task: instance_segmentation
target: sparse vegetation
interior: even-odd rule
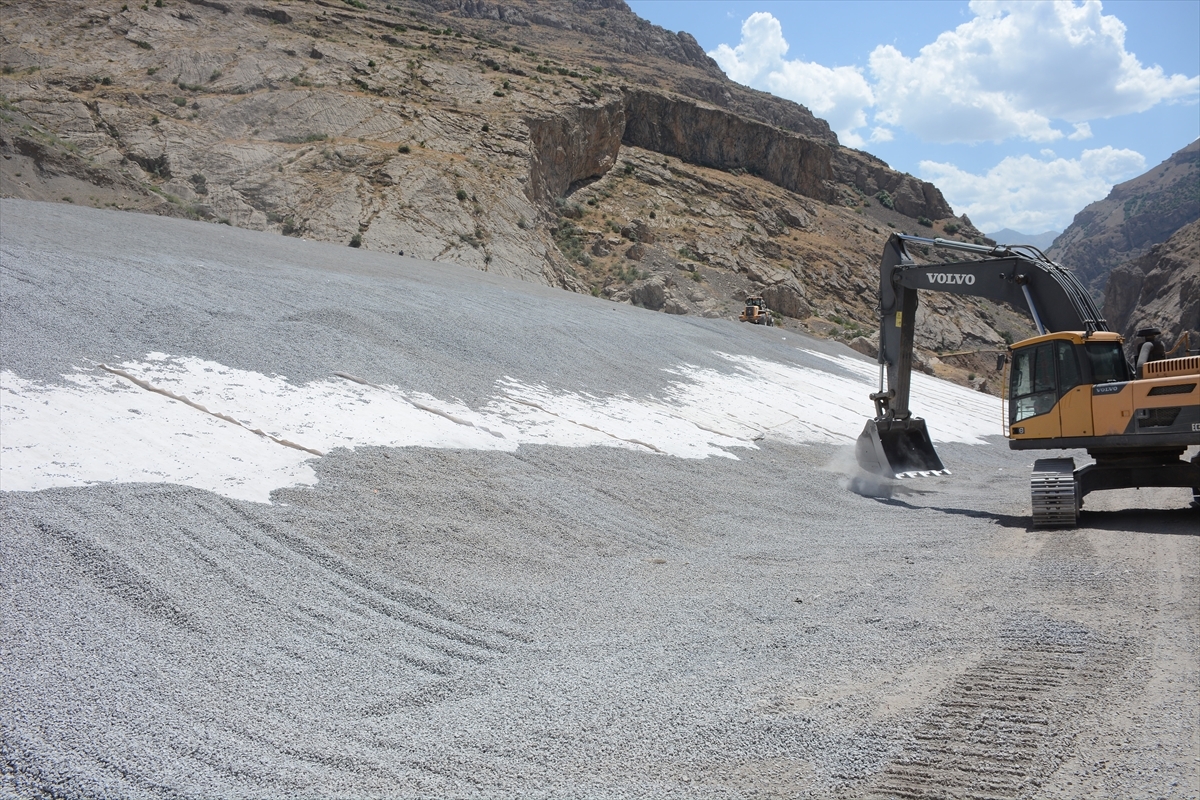
[[[875,199],[878,200],[881,205],[889,209],[894,209],[894,202],[892,196],[886,191],[881,190],[875,195]]]
[[[582,259],[585,257],[583,236],[584,232],[565,217],[553,231],[553,237],[559,249],[570,261],[582,263]]]
[[[918,224],[927,227],[932,227],[933,223],[929,218],[920,215],[917,219]]]
[[[349,242],[349,246],[355,248],[360,248],[362,245],[362,237],[360,233],[354,233]]]
[[[328,135],[323,133],[310,133],[303,136],[285,136],[277,138],[276,141],[280,143],[293,144],[305,144],[314,142],[325,141],[329,139]]]

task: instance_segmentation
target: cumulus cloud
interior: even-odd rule
[[[1159,66],[1145,67],[1125,47],[1125,26],[1116,17],[1103,15],[1099,0],[1088,0],[1078,6],[1069,1],[972,0],[970,7],[976,18],[946,32],[910,59],[889,44],[875,48],[869,60],[878,105],[877,120],[903,127],[927,142],[999,141],[1014,137],[1045,143],[1065,136],[1052,122],[1059,119],[1076,126],[1071,139],[1086,139],[1091,130],[1076,123],[1143,111],[1163,102],[1196,102],[1200,95],[1200,78],[1166,74]]]
[[[1144,111],[1160,103],[1200,101],[1200,76],[1168,75],[1158,66],[1145,67],[1125,46],[1125,26],[1117,17],[1103,14],[1100,0],[1087,0],[1078,6],[1069,0],[971,0],[974,18],[939,37],[910,58],[891,45],[877,46],[868,59],[871,82],[859,67],[830,67],[785,57],[789,47],[779,22],[769,13],[757,12],[744,21],[738,46],[722,44],[709,53],[733,80],[800,102],[828,121],[845,144],[862,145],[860,130],[872,125],[871,141],[884,141],[890,128],[901,127],[928,142],[983,142],[1018,138],[1045,144],[1066,137],[1077,142],[1092,135],[1086,121]]]
[[[1078,141],[1087,139],[1092,137],[1093,135],[1090,125],[1086,122],[1077,122],[1074,127],[1075,129],[1073,133],[1067,137],[1069,139],[1073,141]]]
[[[982,175],[971,174],[951,164],[928,161],[920,162],[920,177],[935,182],[958,211],[967,213],[975,225],[986,231],[1005,227],[1030,232],[1065,229],[1077,211],[1091,202],[1105,197],[1113,184],[1137,175],[1146,170],[1145,158],[1134,150],[1106,147],[1084,151],[1078,159],[1055,158],[1048,150],[1043,160],[1027,155],[1006,158]]]
[[[783,36],[781,24],[768,12],[756,12],[743,22],[741,42],[734,48],[722,43],[709,54],[733,80],[793,100],[806,106],[817,116],[828,121],[842,143],[859,148],[865,140],[854,131],[867,125],[866,109],[874,103],[873,92],[862,72],[856,67],[828,67],[812,62],[784,59],[789,46]]]

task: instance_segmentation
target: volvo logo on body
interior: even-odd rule
[[[932,273],[927,273],[930,284],[958,284],[973,285],[976,277],[972,274],[956,273]]]

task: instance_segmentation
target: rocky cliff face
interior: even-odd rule
[[[1184,226],[1165,242],[1153,246],[1148,253],[1114,269],[1111,273],[1106,289],[1104,311],[1111,328],[1121,332],[1131,344],[1137,329],[1158,326],[1169,348],[1187,331],[1193,348],[1200,348],[1200,220]]]
[[[554,4],[472,2],[165,0],[130,8],[39,2],[10,7],[0,31],[0,190],[6,195],[177,215],[458,263],[674,313],[735,316],[746,293],[761,292],[790,325],[852,341],[875,328],[876,262],[891,230],[979,237],[966,219],[955,219],[936,187],[891,170],[876,158],[839,146],[827,125],[797,105],[731,83],[688,35],[659,30],[612,0]],[[988,347],[1022,331],[1022,320],[976,302],[938,299],[920,342],[931,351]]]
[[[1078,213],[1071,224],[1056,240],[1047,252],[1050,257],[1075,271],[1097,296],[1101,296],[1110,271],[1120,264],[1145,254],[1153,245],[1165,241],[1179,229],[1200,217],[1200,139],[1174,154],[1168,159],[1137,178],[1115,186],[1105,199],[1091,204]]]

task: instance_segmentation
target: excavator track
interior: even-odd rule
[[[1077,524],[1079,507],[1078,487],[1075,478],[1075,465],[1072,457],[1071,458],[1040,459],[1035,462],[1031,479],[1031,497],[1033,526],[1038,528],[1047,527],[1073,527]]]

